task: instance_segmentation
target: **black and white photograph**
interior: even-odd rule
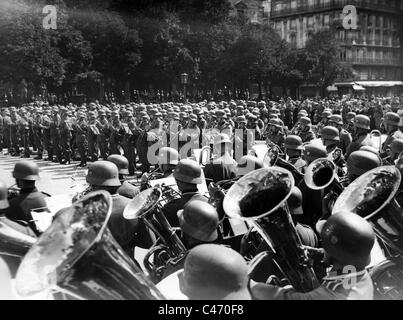
[[[403,0],[0,0],[0,300],[158,300],[142,310],[152,318],[252,318],[250,301],[307,300],[403,300]]]

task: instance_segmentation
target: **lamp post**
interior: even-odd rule
[[[184,102],[186,102],[187,98],[186,88],[188,81],[188,74],[186,73],[182,73],[181,76],[181,82],[183,86],[184,94]]]

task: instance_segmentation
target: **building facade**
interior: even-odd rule
[[[270,19],[273,27],[282,37],[297,48],[304,48],[310,32],[314,32],[332,26],[337,26],[335,36],[341,41],[342,47],[340,54],[340,59],[352,65],[354,72],[354,79],[339,79],[333,87],[339,88],[344,93],[346,88],[353,90],[363,86],[368,94],[397,94],[402,92],[403,86],[403,0],[273,0]],[[346,28],[343,23],[346,18],[346,14],[342,12],[345,7],[351,5],[356,8],[356,26]]]
[[[231,3],[231,8],[230,15],[233,16],[243,17],[247,19],[253,23],[267,23],[269,22],[271,6],[271,0],[227,0]]]

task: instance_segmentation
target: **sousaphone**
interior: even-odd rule
[[[16,291],[20,296],[25,297],[50,290],[63,293],[76,299],[103,300],[114,300],[118,299],[133,300],[164,299],[162,295],[117,243],[107,226],[112,208],[112,198],[110,194],[104,191],[97,191],[89,194],[71,206],[59,212],[52,224],[41,236],[24,258],[18,270],[16,278]]]

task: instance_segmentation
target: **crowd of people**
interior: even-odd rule
[[[341,212],[332,215],[332,207],[343,190],[359,177],[382,165],[403,166],[403,102],[399,97],[385,98],[376,97],[356,99],[346,97],[341,99],[318,99],[267,101],[242,101],[218,102],[103,105],[98,102],[81,105],[54,106],[45,103],[5,108],[1,110],[0,142],[5,154],[30,158],[33,151],[37,151],[36,159],[42,159],[46,153],[46,160],[66,164],[77,158],[83,168],[90,161],[86,178],[88,185],[86,193],[99,190],[107,191],[113,197],[112,212],[108,226],[114,238],[141,270],[141,263],[136,260],[135,247],[149,249],[161,240],[142,218],[126,219],[123,214],[130,201],[149,188],[150,179],[174,178],[177,195],[169,197],[161,207],[161,213],[176,232],[185,252],[174,264],[154,260],[155,264],[166,264],[163,272],[155,273],[151,278],[165,297],[175,299],[373,299],[374,287],[367,269],[375,240],[374,230],[364,218],[351,212]],[[298,292],[295,287],[280,285],[278,279],[285,278],[270,259],[250,273],[250,261],[260,253],[269,249],[265,240],[247,224],[244,231],[236,231],[222,203],[227,191],[242,177],[258,170],[277,166],[284,168],[291,174],[295,182],[286,201],[298,236],[310,255],[319,257],[313,267],[321,285],[307,292]],[[36,163],[25,159],[17,163],[12,174],[20,190],[11,196],[5,185],[0,183],[0,212],[3,222],[13,229],[18,224],[19,231],[33,237],[41,237],[41,232],[32,220],[31,209],[46,207],[43,194],[34,185],[40,173]],[[326,159],[334,164],[337,183],[323,188],[313,188],[307,176],[312,174],[310,164],[320,159]],[[265,141],[269,156],[262,159],[252,150],[257,141]],[[204,162],[193,152],[208,146],[210,159]],[[6,259],[12,275],[16,273],[19,263],[19,258]],[[198,187],[205,183],[210,194],[203,194]],[[353,267],[355,272],[344,273],[346,266]],[[345,286],[345,281],[354,278],[353,285]],[[130,176],[142,177],[136,180]]]

